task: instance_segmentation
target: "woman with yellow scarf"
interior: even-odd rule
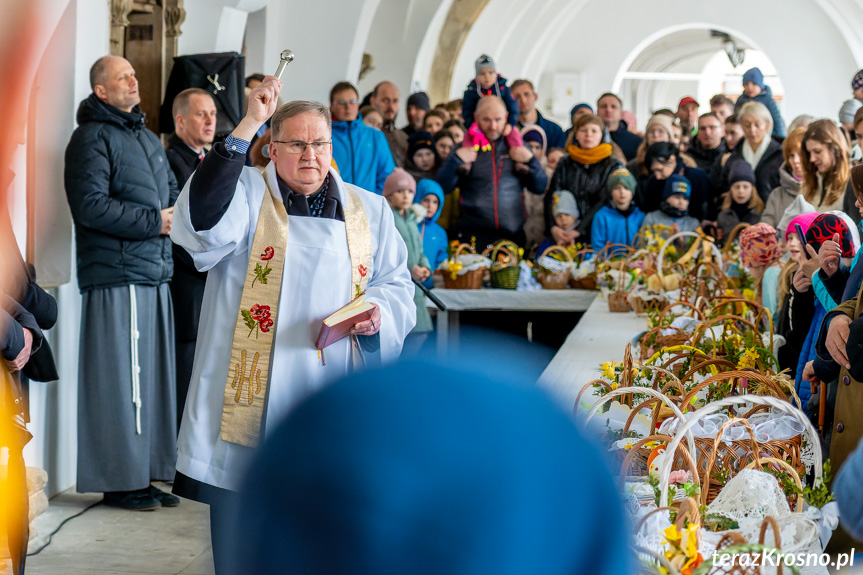
[[[612,154],[612,145],[603,141],[604,122],[597,115],[587,114],[578,118],[574,127],[574,143],[566,148],[568,155],[561,159],[553,175],[545,200],[546,227],[549,234],[558,245],[571,245],[577,241],[584,243],[589,242],[591,225],[594,215],[608,200],[607,181],[610,174],[622,165],[621,161]],[[552,216],[552,201],[555,191],[568,190],[575,196],[577,206],[582,217],[574,230],[566,231],[556,225]]]

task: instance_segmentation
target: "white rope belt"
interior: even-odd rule
[[[139,362],[138,343],[140,336],[138,329],[137,304],[135,286],[130,283],[130,306],[131,310],[130,321],[131,368],[132,382],[132,402],[135,406],[136,433],[141,436],[141,408],[142,404],[140,386],[140,374],[141,370]]]

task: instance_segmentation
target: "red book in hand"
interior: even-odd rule
[[[363,301],[363,296],[361,295],[323,320],[320,332],[315,345],[316,349],[321,350],[349,335],[352,328],[357,324],[371,319],[374,309],[374,304]]]

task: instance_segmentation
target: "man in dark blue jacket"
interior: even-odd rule
[[[544,130],[546,135],[548,148],[565,148],[566,134],[558,124],[543,117],[536,107],[538,96],[532,83],[525,79],[519,79],[514,81],[511,87],[511,94],[516,101],[519,109],[518,122],[519,128],[532,124],[536,124]]]
[[[604,122],[613,142],[620,147],[628,161],[633,159],[636,155],[643,138],[633,133],[628,131],[628,127],[626,122],[622,120],[622,101],[618,96],[612,93],[606,93],[601,95],[597,102],[597,115],[601,117]]]
[[[522,197],[524,188],[535,194],[541,194],[546,190],[548,178],[538,159],[533,156],[527,164],[514,163],[509,157],[509,149],[503,136],[504,128],[507,122],[507,110],[502,100],[496,96],[486,96],[480,100],[476,112],[476,122],[492,146],[489,151],[477,151],[472,148],[462,147],[452,153],[441,168],[436,178],[447,195],[457,187],[460,189],[459,216],[452,231],[463,241],[469,242],[475,236],[478,249],[499,239],[510,239],[523,246],[525,214]]]
[[[146,129],[134,68],[121,57],[107,56],[98,60],[89,71],[93,93],[80,104],[77,115],[78,125],[65,152],[65,187],[75,227],[78,283],[83,296],[79,360],[77,489],[81,492],[105,492],[104,504],[126,509],[147,510],[180,504],[178,498],[151,485],[152,480],[172,480],[176,461],[176,409],[174,335],[171,299],[168,284],[173,274],[170,233],[174,203],[179,191],[158,136]]]
[[[333,157],[343,180],[366,190],[381,194],[386,179],[396,166],[385,135],[379,130],[365,125],[359,114],[358,92],[354,86],[347,82],[339,82],[332,89],[330,95],[330,107],[332,118]]]

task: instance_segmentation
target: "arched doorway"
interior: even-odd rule
[[[783,107],[784,87],[771,60],[756,43],[735,31],[706,25],[683,25],[658,32],[648,37],[633,49],[618,70],[612,89],[627,101],[643,127],[650,115],[657,109],[668,108],[676,111],[677,102],[684,96],[693,96],[700,104],[700,113],[709,112],[709,99],[720,92],[734,100],[742,92],[742,74],[752,67],[760,68],[782,112]]]

